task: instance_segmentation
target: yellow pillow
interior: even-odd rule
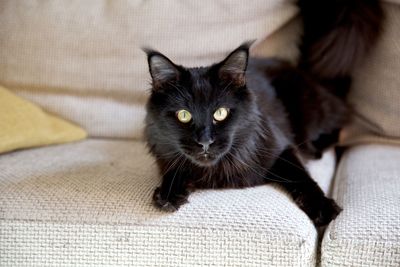
[[[27,101],[13,94],[5,88],[0,85],[0,153],[2,153],[18,149],[63,143],[84,139],[87,135],[85,131],[79,127],[54,116],[47,114],[40,108],[34,104]]]

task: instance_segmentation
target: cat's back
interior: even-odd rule
[[[278,98],[274,87],[272,86],[270,78],[274,71],[283,68],[281,67],[287,63],[278,59],[268,58],[249,58],[249,63],[248,68],[246,74],[246,81],[248,89],[254,93],[256,100],[258,106],[260,111],[264,115],[272,115],[268,116],[276,120],[279,118],[285,117],[286,112],[284,107],[281,102]]]
[[[270,132],[274,135],[277,144],[284,146],[293,138],[293,136],[288,118],[287,110],[281,101],[277,96],[276,90],[271,83],[271,76],[273,72],[284,67],[287,63],[278,59],[268,58],[250,58],[246,76],[246,83],[249,90],[253,92],[258,109],[262,118],[264,128],[268,128]]]
[[[259,94],[267,96],[272,99],[275,95],[274,90],[267,76],[267,70],[273,68],[276,63],[275,60],[266,58],[249,58],[248,67],[246,73],[246,79],[247,87],[256,94],[259,95]]]

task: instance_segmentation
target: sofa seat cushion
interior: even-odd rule
[[[354,147],[345,154],[340,163],[337,175],[334,195],[344,210],[328,228],[325,233],[322,245],[322,266],[354,266],[400,266],[400,146],[393,146],[373,144]]]
[[[314,266],[316,259],[317,232],[310,220],[282,190],[271,185],[239,190],[199,191],[190,196],[189,203],[175,213],[164,213],[154,208],[151,201],[153,191],[160,181],[154,161],[147,153],[143,143],[132,141],[116,141],[91,139],[76,143],[11,153],[0,157],[0,266],[31,266],[98,265],[156,266],[267,266]],[[333,153],[327,153],[319,164],[313,163],[311,169],[326,188],[333,173],[334,160]]]

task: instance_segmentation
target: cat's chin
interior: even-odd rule
[[[189,156],[188,156],[193,163],[201,167],[211,167],[217,164],[220,158],[209,154],[202,154],[200,155],[195,156],[197,157]]]

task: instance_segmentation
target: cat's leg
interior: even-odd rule
[[[153,195],[153,199],[155,206],[162,210],[172,212],[178,210],[180,206],[188,202],[188,197],[190,193],[187,187],[187,181],[186,183],[187,176],[187,172],[183,170],[177,169],[176,168],[166,172],[166,173],[163,177],[161,186],[156,189]]]
[[[322,158],[323,153],[323,149],[321,149],[315,145],[313,141],[298,141],[299,144],[302,144],[297,147],[302,154],[304,156],[311,159],[318,159]],[[297,140],[303,140],[305,139],[301,137]]]
[[[298,146],[299,151],[306,157],[308,157],[312,159],[321,159],[324,151],[338,143],[339,140],[340,128],[338,128],[329,133],[321,133],[318,137],[318,138],[314,140],[301,142],[295,141],[302,144]],[[300,138],[304,138],[302,137],[300,136]]]
[[[319,135],[318,139],[317,139],[311,142],[316,151],[315,156],[316,160],[321,158],[324,151],[330,147],[331,147],[338,143],[339,139],[340,129],[335,129],[337,130],[334,130],[330,133],[324,133]]]
[[[341,210],[341,208],[336,204],[334,200],[326,197],[316,182],[312,179],[295,153],[294,149],[286,149],[276,161],[271,169],[269,175],[275,179],[286,180],[280,183],[288,192],[292,197],[298,206],[306,213],[316,226],[322,226],[327,224],[337,217]]]

